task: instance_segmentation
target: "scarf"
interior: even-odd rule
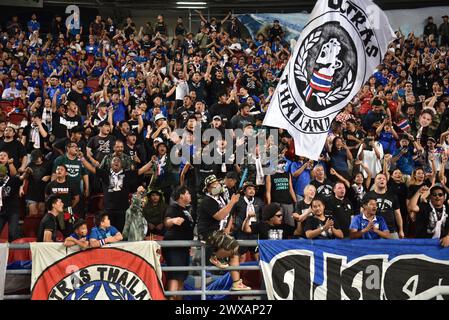
[[[4,180],[2,185],[0,187],[0,211],[3,205],[3,187],[7,184],[9,180],[9,176],[7,176]]]
[[[249,212],[255,212],[254,203],[253,205],[254,201],[255,198],[253,196],[252,200],[249,200],[245,195],[243,198],[247,205],[246,212],[246,216],[248,216]],[[254,217],[249,220],[249,222],[250,226],[252,222],[257,222],[257,218],[255,217]]]
[[[39,127],[37,126],[31,125],[30,136],[30,141],[33,142],[33,148],[38,149],[40,148],[40,138]]]
[[[263,169],[260,157],[258,157],[255,162],[256,170],[256,185],[264,185],[265,180],[264,177]]]
[[[357,199],[360,203],[363,198],[366,192],[365,191],[363,185],[359,186],[357,184],[353,184],[353,186],[352,187],[356,194]]]
[[[158,159],[157,164],[157,176],[160,176],[164,174],[164,168],[166,164],[167,159],[167,155],[165,155]]]
[[[210,193],[206,193],[206,195],[210,197],[216,201],[218,203],[220,210],[224,207],[226,206],[226,202],[223,198],[223,197],[219,195],[215,196]],[[220,221],[220,226],[219,230],[223,230],[226,226],[228,221],[229,215],[229,213],[225,218]]]
[[[429,204],[432,210],[429,217],[429,222],[427,230],[428,233],[432,233],[433,234],[432,238],[435,239],[439,239],[441,235],[442,226],[446,224],[446,220],[448,216],[446,212],[446,207],[447,206],[443,205],[443,209],[440,218],[436,209],[432,204],[430,201]]]
[[[110,180],[112,188],[112,191],[119,191],[123,190],[121,189],[123,185],[120,180],[120,176],[123,172],[123,170],[122,170],[118,172],[117,173],[112,170],[111,171],[111,178]]]
[[[42,115],[42,119],[43,123],[45,123],[50,133],[52,130],[52,111],[45,108],[44,107]]]

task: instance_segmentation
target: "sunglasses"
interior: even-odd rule
[[[432,193],[432,196],[437,197],[443,197],[444,195],[444,193]]]
[[[280,214],[277,214],[274,216],[278,217],[282,217],[284,215]]]

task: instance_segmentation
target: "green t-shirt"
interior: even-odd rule
[[[64,154],[55,159],[53,166],[53,171],[51,172],[55,173],[57,166],[61,165],[65,165],[67,168],[68,174],[67,179],[69,182],[73,182],[75,185],[80,186],[80,182],[82,181],[82,177],[87,174],[87,172],[85,168],[82,164],[80,160],[77,159],[73,160],[68,159],[67,155],[65,154]]]

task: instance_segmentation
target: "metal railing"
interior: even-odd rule
[[[200,290],[172,291],[166,291],[164,292],[166,296],[201,296],[201,300],[206,300],[206,296],[211,295],[255,296],[267,294],[265,290],[249,290],[241,291],[219,290],[206,290],[206,271],[223,271],[246,270],[261,270],[259,265],[255,266],[230,266],[225,269],[221,269],[215,266],[206,266],[206,244],[199,241],[179,241],[155,241],[162,247],[200,247],[200,266],[178,266],[174,267],[166,266],[161,266],[162,271],[200,271],[201,282],[201,286]],[[16,244],[8,244],[9,249],[16,250],[25,250],[30,249],[30,243]],[[257,247],[257,240],[238,240],[239,245],[247,247]],[[4,300],[30,299],[30,295],[4,295]],[[23,275],[31,274],[31,270],[7,270],[6,274]]]

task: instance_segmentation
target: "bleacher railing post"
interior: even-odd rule
[[[201,268],[202,266],[201,273],[201,300],[206,300],[206,292],[205,294],[206,288],[206,254],[205,245],[203,244],[201,244]]]

